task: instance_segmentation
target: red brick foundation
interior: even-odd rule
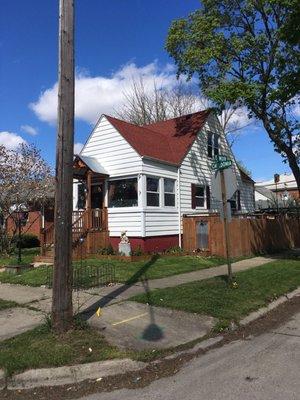
[[[151,252],[161,252],[166,250],[171,247],[178,246],[179,242],[178,241],[178,235],[170,235],[166,236],[162,236],[144,237],[146,238],[138,237],[129,237],[130,242],[132,250],[135,250],[140,247],[142,251],[146,253]],[[120,241],[120,237],[110,237],[110,243],[115,250],[118,250],[118,245]]]

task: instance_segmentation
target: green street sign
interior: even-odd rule
[[[218,155],[216,156],[215,156],[212,164],[212,168],[216,170],[222,170],[228,168],[232,166],[232,162],[227,156],[223,155]]]
[[[220,162],[227,161],[229,160],[227,156],[225,155],[217,155],[214,157],[214,161],[216,162]]]

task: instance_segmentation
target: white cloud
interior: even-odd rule
[[[77,72],[75,83],[75,118],[94,124],[102,113],[110,114],[124,103],[124,92],[129,92],[133,81],[142,78],[146,89],[153,88],[153,80],[155,80],[158,87],[172,88],[177,84],[175,67],[170,64],[160,67],[155,61],[145,66],[139,68],[133,63],[127,64],[114,73],[110,77],[98,76],[93,77],[84,72]],[[39,119],[52,124],[56,122],[57,114],[57,95],[58,85],[56,82],[52,87],[42,92],[38,100],[29,105]]]
[[[74,154],[79,154],[82,149],[84,145],[85,144],[83,144],[79,142],[78,142],[74,144]]]
[[[17,149],[19,145],[26,142],[22,137],[12,132],[5,131],[1,131],[3,132],[0,132],[0,145],[4,145],[7,149],[12,150],[13,150]]]
[[[22,125],[21,128],[21,130],[29,134],[29,135],[36,136],[38,133],[38,129],[33,127],[29,125]]]

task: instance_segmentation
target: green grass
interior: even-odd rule
[[[8,301],[0,299],[0,311],[8,308],[12,308],[18,306],[18,304],[12,301]]]
[[[32,263],[34,258],[38,253],[39,255],[39,248],[30,248],[26,249],[22,249],[21,258],[22,256],[22,263]],[[10,256],[1,256],[0,254],[0,267],[7,265],[10,265],[17,264],[18,257],[17,255],[17,251],[16,251]]]
[[[160,278],[212,267],[220,265],[224,263],[224,259],[217,257],[177,256],[179,257],[164,257],[154,256],[148,261],[128,262],[116,260],[94,259],[88,259],[83,261],[83,266],[99,266],[112,265],[115,267],[116,281],[122,283],[132,284],[144,278],[153,279]],[[4,272],[0,274],[0,282],[26,285],[33,286],[39,286],[47,284],[47,267],[42,266],[29,271],[24,272],[20,275],[13,275]],[[79,262],[75,262],[73,267],[78,268],[82,264]]]
[[[123,351],[119,350],[115,347],[108,344],[103,337],[96,331],[87,327],[84,329],[75,329],[63,335],[57,335],[52,332],[46,323],[42,326],[13,338],[0,342],[0,368],[5,369],[8,375],[31,368],[56,367],[64,365],[68,365],[98,361],[116,358],[122,358],[128,355]],[[91,347],[92,352],[88,351]]]
[[[279,260],[245,271],[236,273],[235,277],[238,287],[234,289],[228,286],[226,277],[222,276],[181,285],[173,288],[155,290],[147,294],[135,296],[131,300],[174,309],[195,313],[211,315],[217,318],[225,325],[231,320],[238,321],[244,316],[253,311],[265,305],[277,297],[293,290],[300,286],[300,260]]]

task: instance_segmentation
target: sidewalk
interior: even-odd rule
[[[80,291],[73,294],[74,309],[76,312],[85,310],[85,313],[94,313],[95,308],[108,306],[117,302],[124,301],[135,295],[144,293],[150,290],[177,286],[189,282],[198,281],[225,274],[227,273],[227,265],[221,265],[221,266],[209,268],[159,279],[147,280],[146,274],[143,281],[135,283],[131,285],[118,284],[109,287],[95,288]],[[52,290],[47,288],[26,286],[0,283],[0,299],[11,301],[24,305],[29,305],[47,313],[51,311],[51,304]],[[257,267],[275,260],[274,258],[266,257],[255,257],[239,261],[232,264],[233,273]]]

